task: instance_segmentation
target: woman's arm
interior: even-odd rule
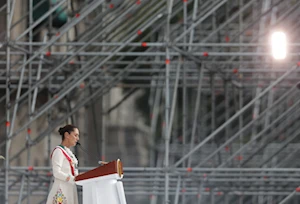
[[[65,155],[64,157],[63,153],[59,149],[55,149],[52,155],[52,162],[53,176],[58,179],[61,180],[70,182],[74,182],[74,176],[68,174],[68,173],[61,171]]]
[[[75,176],[75,177],[79,174],[78,169],[76,169],[74,170]]]

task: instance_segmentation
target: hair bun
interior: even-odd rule
[[[60,127],[58,131],[60,135],[61,134],[62,136],[63,132],[64,132],[62,127]]]

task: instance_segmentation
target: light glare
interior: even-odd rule
[[[281,32],[274,32],[272,35],[271,41],[272,49],[272,54],[274,58],[274,59],[281,60],[286,58],[287,52],[287,41],[285,33]]]

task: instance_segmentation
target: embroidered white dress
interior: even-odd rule
[[[52,154],[52,167],[54,179],[54,183],[53,184],[47,200],[46,204],[78,204],[78,200],[77,191],[76,185],[74,179],[78,174],[78,170],[76,168],[78,164],[78,161],[74,155],[69,148],[65,147],[57,146],[54,150]],[[72,170],[67,156],[69,156],[74,169],[74,177],[72,174]],[[66,180],[70,175],[70,180],[66,182]]]

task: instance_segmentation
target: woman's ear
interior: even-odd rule
[[[64,136],[66,139],[69,138],[69,134],[70,133],[66,132],[65,131]]]

